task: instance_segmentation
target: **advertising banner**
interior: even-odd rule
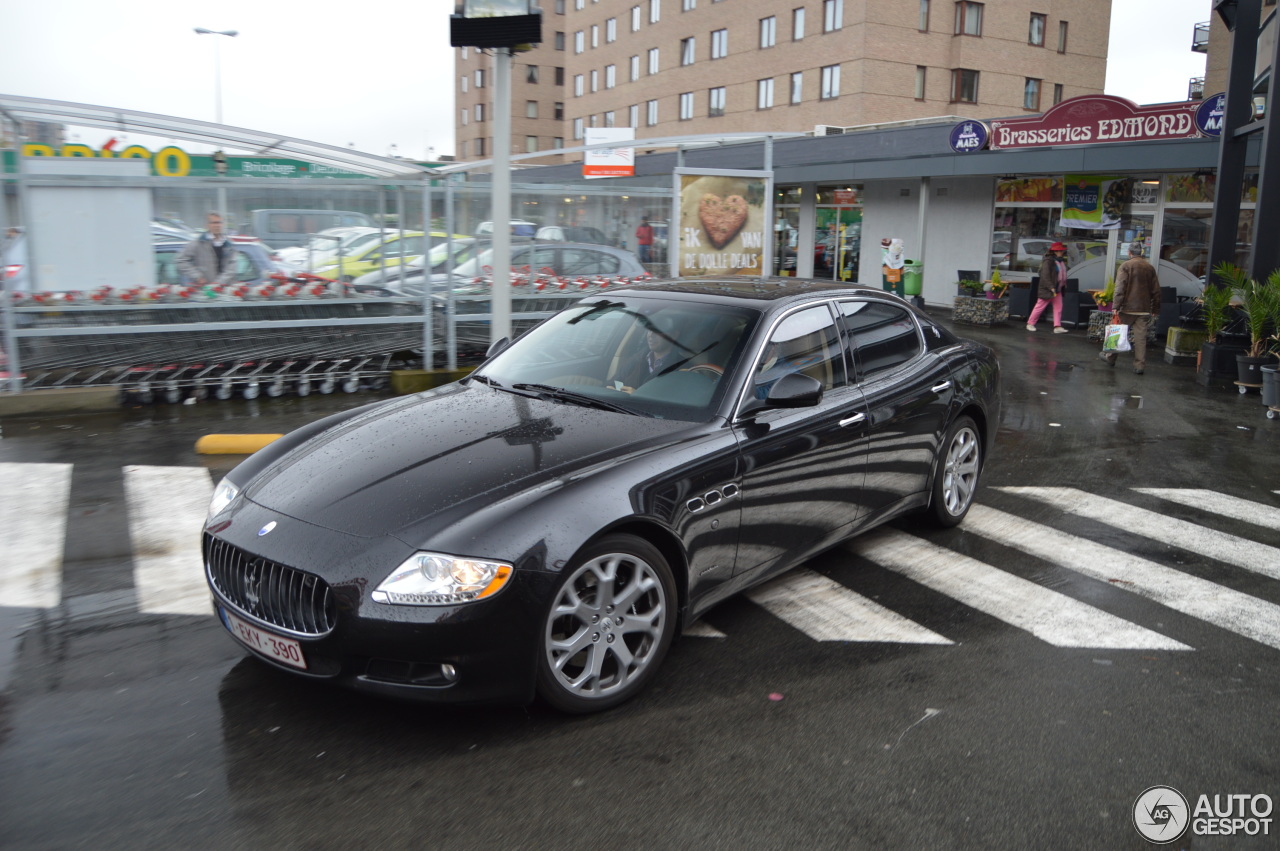
[[[768,238],[772,216],[772,172],[727,170],[721,171],[677,169],[675,176],[676,209],[675,220],[678,224],[675,243],[674,274],[679,277],[704,277],[726,275],[745,275],[760,276],[768,274],[771,242]]]
[[[634,176],[634,147],[615,147],[590,150],[584,152],[583,177],[588,178],[625,177]],[[607,127],[585,129],[585,144],[589,146],[606,143],[627,142],[634,140],[634,128],[628,127]]]
[[[1040,115],[992,121],[989,146],[992,150],[1047,147],[1058,145],[1087,144],[1198,138],[1201,132],[1196,121],[1198,102],[1183,102],[1140,106],[1126,99],[1108,95],[1087,95],[1063,101]]]
[[[1092,175],[1068,175],[1064,178],[1063,207],[1061,217],[1061,226],[1069,228],[1098,229],[1119,229],[1131,194],[1130,179]]]

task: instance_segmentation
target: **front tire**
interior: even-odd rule
[[[538,692],[547,703],[562,711],[579,714],[601,711],[617,705],[638,694],[652,680],[673,638],[676,618],[676,595],[671,570],[661,553],[649,543],[632,535],[610,535],[585,548],[566,568],[553,596],[541,629],[537,676]]]
[[[936,464],[929,514],[930,518],[936,525],[949,528],[960,524],[973,502],[982,466],[982,441],[975,422],[969,416],[962,416],[953,422],[939,448]]]

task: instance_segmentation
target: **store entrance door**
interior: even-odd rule
[[[817,205],[816,212],[814,250],[814,277],[818,278],[853,282],[857,282],[861,242],[862,208],[853,206]]]

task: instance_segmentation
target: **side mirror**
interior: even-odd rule
[[[776,408],[791,408],[812,407],[820,403],[823,396],[823,385],[817,379],[802,373],[791,373],[783,376],[771,386],[765,400],[765,407]]]
[[[509,338],[504,337],[492,342],[486,352],[486,359],[493,357],[507,348],[511,342]]]

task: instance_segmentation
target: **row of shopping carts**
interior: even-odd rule
[[[247,294],[230,287],[208,292],[110,292],[101,289],[85,297],[27,297],[4,306],[13,312],[24,388],[119,386],[126,400],[144,403],[357,392],[385,387],[393,370],[444,365],[446,347],[452,344],[456,363],[479,362],[490,339],[491,274],[455,289],[453,299],[432,299],[432,352],[425,354],[424,329],[427,313],[418,297],[363,296],[340,282],[291,281],[269,293]],[[583,296],[638,281],[604,276],[571,277],[515,270],[512,277],[512,326],[517,334]]]

